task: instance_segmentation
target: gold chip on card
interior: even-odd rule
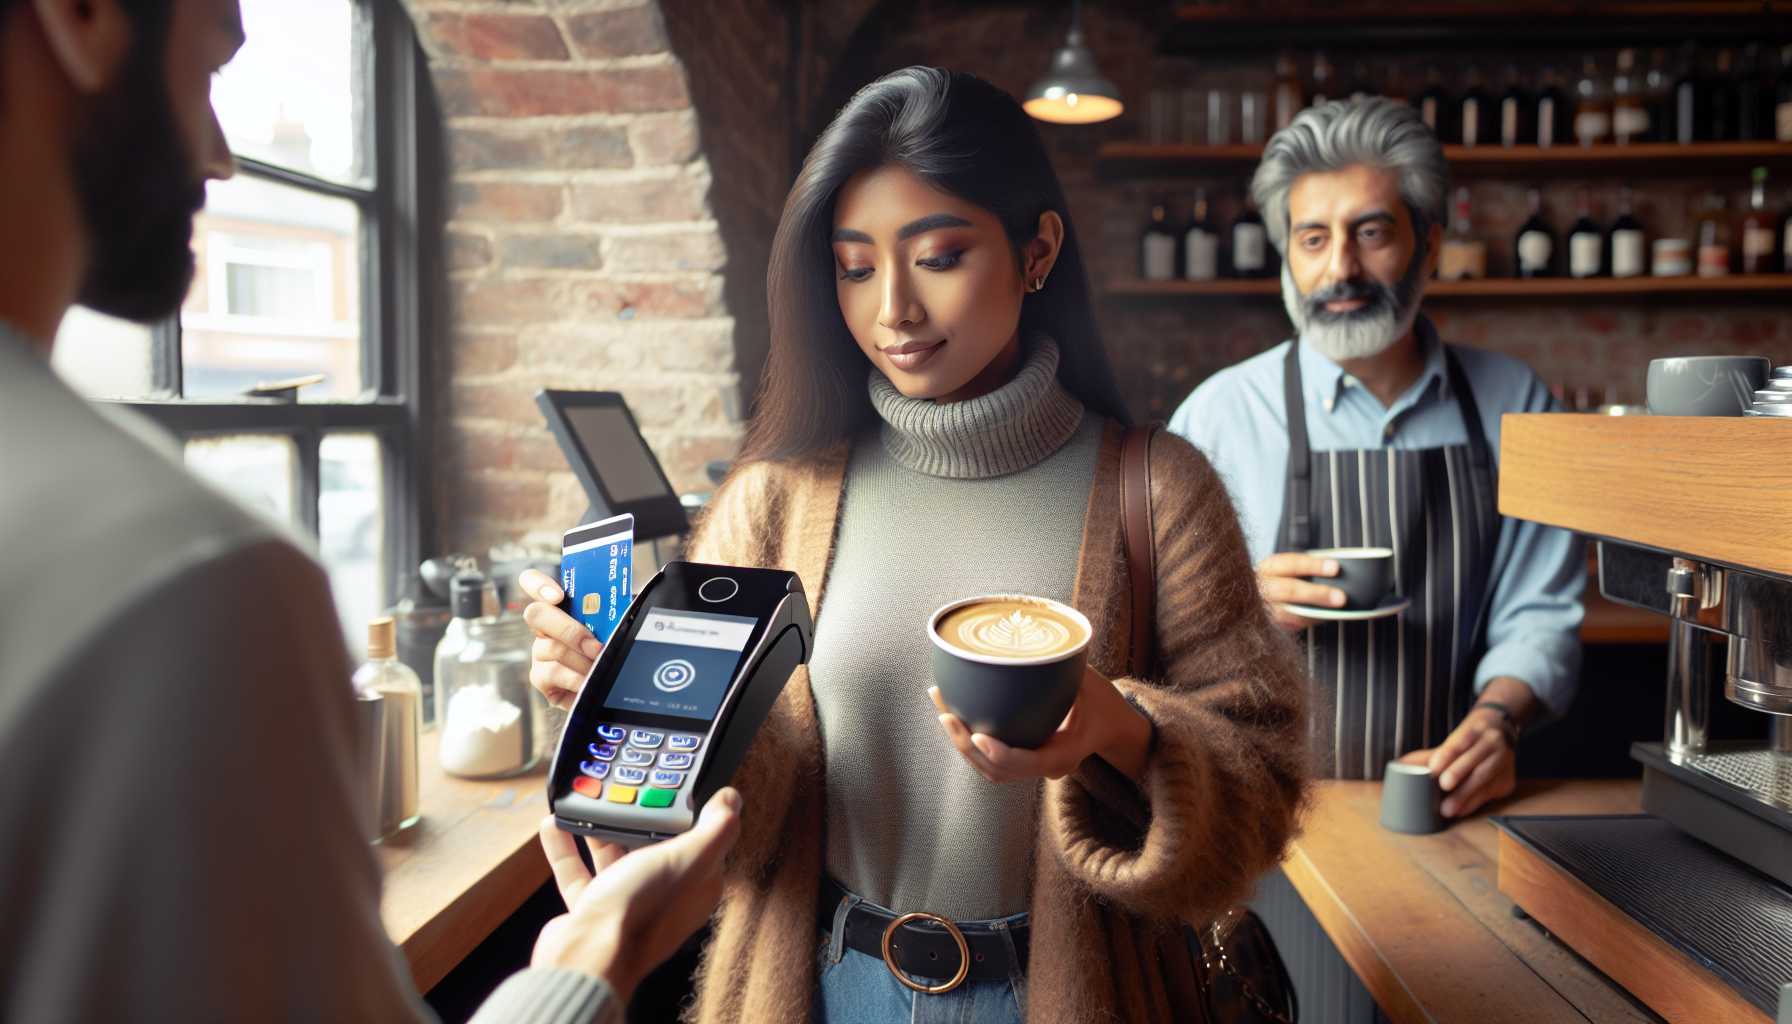
[[[600,605],[600,595],[594,592],[585,595],[583,599],[582,614],[587,615],[594,615],[599,611]]]

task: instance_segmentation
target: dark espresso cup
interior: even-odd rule
[[[1335,561],[1340,568],[1336,577],[1313,576],[1307,578],[1314,583],[1337,588],[1346,595],[1345,610],[1368,610],[1378,607],[1387,596],[1393,585],[1393,551],[1388,548],[1359,547],[1316,549],[1306,552],[1309,556]]]
[[[974,732],[990,735],[1013,747],[1037,748],[1047,741],[1074,704],[1083,676],[1092,629],[1086,616],[1065,604],[1043,598],[1011,594],[978,596],[952,602],[933,612],[928,624],[934,678],[946,706]]]
[[[1427,834],[1439,831],[1447,824],[1441,812],[1441,788],[1426,766],[1390,761],[1386,766],[1383,785],[1380,824],[1390,830],[1410,834]]]

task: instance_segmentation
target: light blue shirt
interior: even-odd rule
[[[1486,594],[1476,599],[1487,606],[1486,651],[1474,673],[1477,694],[1493,677],[1510,676],[1525,682],[1554,717],[1567,711],[1577,687],[1581,651],[1578,632],[1583,613],[1580,598],[1586,583],[1584,542],[1569,530],[1501,517]],[[1285,497],[1289,443],[1285,411],[1283,363],[1291,341],[1214,374],[1189,396],[1170,420],[1169,429],[1202,449],[1225,481],[1238,512],[1254,563],[1275,552]],[[1307,344],[1299,351],[1310,448],[1314,451],[1387,448],[1420,449],[1467,443],[1463,420],[1446,374],[1442,342],[1428,343],[1423,374],[1390,406],[1384,406],[1366,387]],[[1498,464],[1501,416],[1506,413],[1557,412],[1559,408],[1539,377],[1521,361],[1502,354],[1452,345],[1479,407],[1484,432]],[[1421,339],[1436,337],[1427,324],[1419,332]],[[1474,616],[1481,604],[1464,611]]]

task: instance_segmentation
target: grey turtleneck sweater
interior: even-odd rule
[[[1039,783],[991,784],[964,762],[940,727],[926,688],[932,685],[926,623],[933,610],[955,598],[990,592],[1024,592],[1069,602],[1100,439],[1100,423],[1057,383],[1058,350],[1049,339],[1036,339],[1017,378],[986,396],[951,404],[905,398],[876,370],[870,377],[871,398],[882,420],[880,434],[861,438],[850,455],[837,540],[810,666],[826,763],[827,868],[844,886],[899,913],[923,909],[959,920],[998,918],[1027,910]]]

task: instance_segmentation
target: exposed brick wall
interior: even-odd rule
[[[540,387],[621,390],[678,490],[707,490],[706,461],[732,455],[741,433],[743,387],[753,386],[765,346],[763,267],[785,177],[783,111],[765,98],[779,89],[786,31],[770,0],[672,3],[669,18],[653,0],[406,0],[430,62],[448,139],[446,252],[450,327],[435,352],[442,399],[437,473],[443,543],[473,550],[533,532],[557,531],[575,522],[586,503],[532,403]],[[724,76],[756,76],[736,93],[726,91]],[[765,136],[777,143],[757,156]]]

